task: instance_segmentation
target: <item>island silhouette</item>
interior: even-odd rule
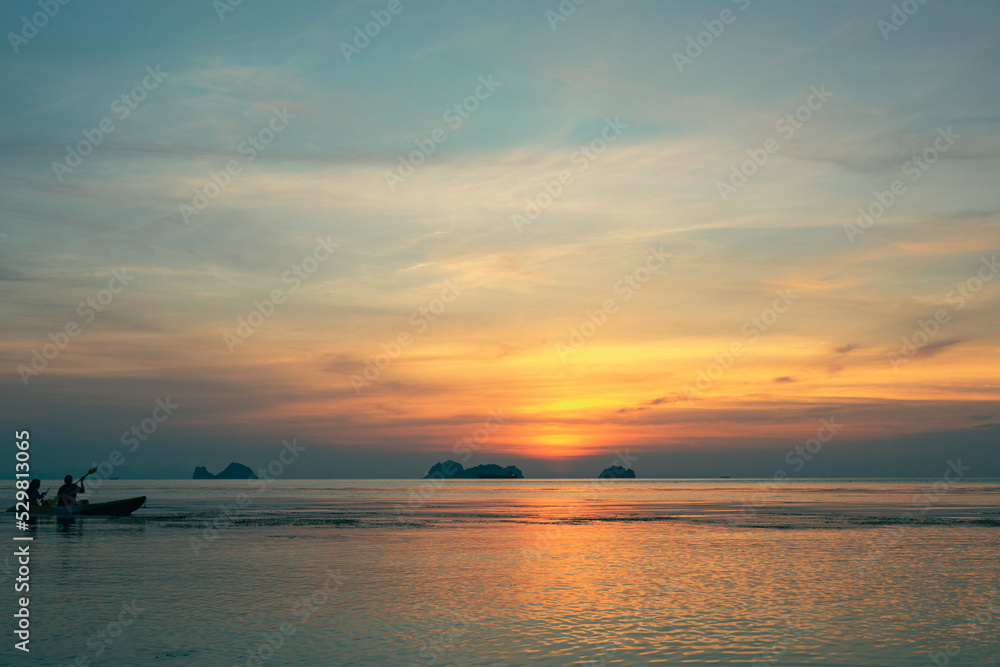
[[[613,479],[618,478],[636,478],[635,470],[621,466],[613,465],[613,466],[606,468],[600,473],[599,478],[609,478]]]
[[[192,478],[204,480],[213,479],[244,480],[258,478],[251,468],[236,462],[231,462],[224,470],[215,475],[208,472],[206,467],[202,466],[197,466],[194,471]]]
[[[523,478],[522,472],[515,466],[502,467],[496,464],[482,464],[465,469],[462,464],[452,460],[447,460],[433,465],[423,479],[476,479],[483,478],[506,479]]]

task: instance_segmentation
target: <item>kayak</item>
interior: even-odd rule
[[[145,496],[131,498],[100,503],[94,503],[66,506],[30,506],[31,515],[46,515],[65,516],[88,515],[123,516],[128,515],[142,507],[146,500]],[[15,511],[15,507],[11,507],[6,511],[10,512]]]

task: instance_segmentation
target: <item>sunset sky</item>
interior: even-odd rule
[[[6,430],[32,428],[33,459],[41,471],[74,471],[121,449],[131,469],[265,464],[291,438],[308,447],[292,477],[419,477],[465,436],[484,441],[466,463],[518,464],[528,477],[594,476],[627,448],[639,476],[770,476],[829,419],[843,427],[796,476],[937,476],[958,456],[974,476],[1000,476],[1000,187],[1000,6],[993,2],[927,3],[894,25],[892,1],[585,2],[563,17],[557,1],[244,3],[220,14],[220,3],[69,2],[29,39],[16,39],[39,4],[7,1],[0,10],[0,247],[2,422]],[[177,408],[132,452],[121,439],[168,398]]]

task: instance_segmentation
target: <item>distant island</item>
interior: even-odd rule
[[[460,463],[450,460],[434,464],[423,479],[474,479],[483,478],[504,479],[523,478],[522,472],[515,466],[502,467],[495,464],[482,464],[467,469]]]
[[[193,479],[200,480],[214,479],[227,480],[236,480],[257,479],[257,475],[248,467],[239,463],[231,462],[224,470],[216,475],[210,474],[204,466],[199,466],[195,468],[193,475]]]
[[[636,476],[634,469],[627,468],[620,466],[614,465],[605,469],[600,473],[599,478],[635,478]]]

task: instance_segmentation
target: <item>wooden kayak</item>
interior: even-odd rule
[[[99,503],[92,503],[68,506],[61,506],[51,505],[30,507],[30,514],[35,515],[75,516],[79,515],[114,516],[123,516],[128,515],[142,507],[146,500],[145,496],[131,498]],[[6,511],[11,512],[15,511],[15,507],[11,507]]]

